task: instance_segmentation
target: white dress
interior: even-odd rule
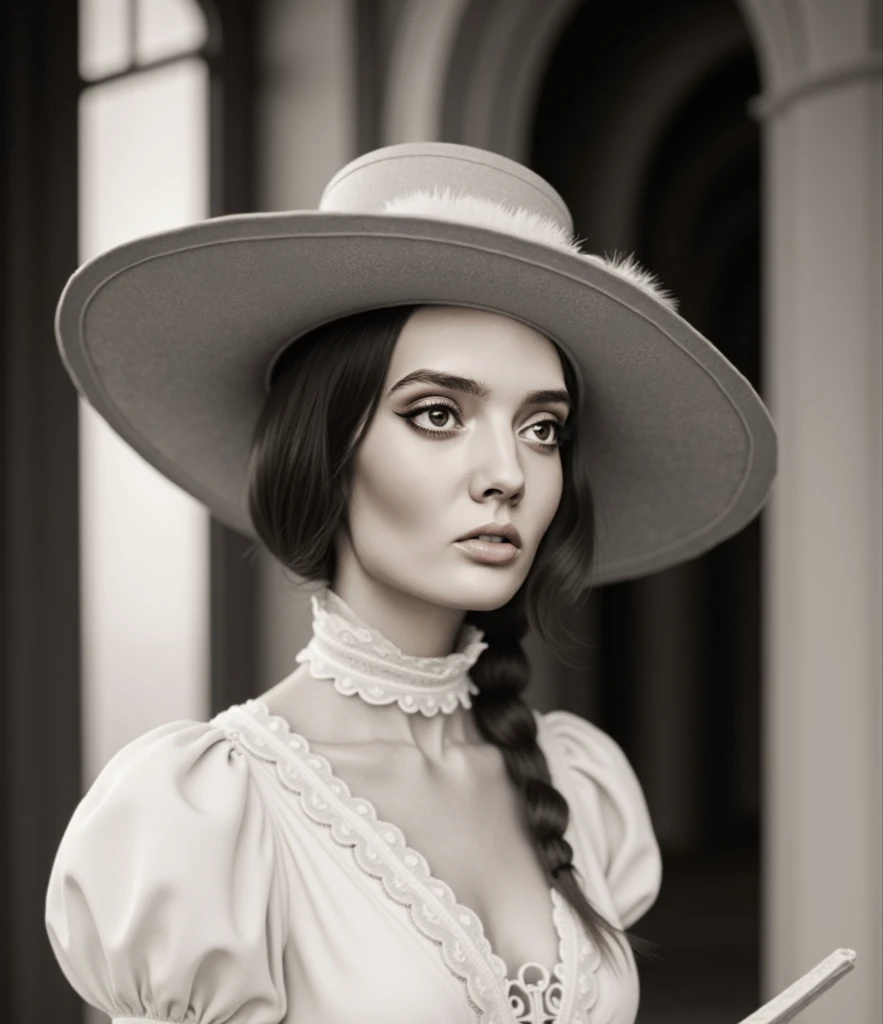
[[[208,722],[177,721],[158,726],[127,745],[109,761],[77,807],[57,851],[47,890],[45,925],[61,969],[81,997],[121,1024],[136,1021],[186,1021],[195,1024],[463,1024],[634,1024],[639,1002],[638,976],[630,949],[618,974],[602,964],[594,944],[571,905],[550,888],[550,910],[559,938],[559,960],[546,993],[527,1005],[519,999],[519,985],[490,947],[481,922],[445,883],[433,877],[426,859],[393,823],[379,821],[372,803],[351,793],[324,758],[258,699],[228,708]],[[618,744],[602,730],[571,712],[534,713],[553,782],[569,802],[571,817],[566,834],[589,898],[612,923],[628,928],[652,906],[661,885],[661,858],[640,784]]]

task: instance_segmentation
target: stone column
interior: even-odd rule
[[[757,46],[763,91],[750,110],[762,122],[764,149],[765,378],[769,403],[780,434],[780,473],[766,518],[763,864],[764,876],[762,995],[766,1000],[839,946],[857,950],[856,968],[801,1015],[801,1024],[883,1021],[881,809],[883,805],[881,723],[883,719],[881,645],[883,550],[881,411],[881,6],[878,0],[793,0],[738,0]]]
[[[261,68],[259,114],[259,210],[315,209],[327,182],[337,170],[358,155],[354,63],[356,23],[355,0],[264,0],[259,45]],[[261,549],[259,553],[260,583],[259,650],[261,654],[258,688],[261,693],[296,670],[295,655],[307,644],[313,631],[309,595],[316,590],[297,580]]]

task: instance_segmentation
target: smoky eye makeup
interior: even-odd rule
[[[435,396],[426,400],[416,399],[418,403],[407,410],[396,415],[406,420],[411,428],[423,435],[438,438],[446,438],[458,433],[457,429],[443,427],[439,424],[432,428],[422,426],[415,421],[423,414],[435,413],[446,422],[456,421],[462,424],[462,418],[458,405],[452,400]],[[557,414],[546,411],[542,419],[535,420],[524,427],[523,432],[543,428],[553,436],[551,440],[535,436],[529,438],[537,447],[557,451],[572,435],[572,431]]]

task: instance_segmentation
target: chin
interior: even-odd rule
[[[479,578],[468,584],[452,584],[451,592],[459,598],[457,605],[465,610],[480,611],[493,611],[508,603],[520,589],[525,577],[513,574],[505,575],[505,570],[501,571],[495,569],[486,573],[484,578]]]
[[[470,601],[466,610],[476,612],[492,612],[497,610],[507,604],[512,598],[517,591],[513,591],[502,598],[494,600],[486,599],[485,600],[477,599]]]

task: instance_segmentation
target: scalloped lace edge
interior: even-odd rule
[[[506,963],[493,951],[478,914],[458,902],[449,884],[432,875],[426,858],[408,845],[399,826],[379,819],[371,801],[354,796],[344,780],[336,776],[328,759],[311,749],[307,739],[291,729],[285,718],[272,714],[263,699],[251,699],[220,714],[213,720],[220,724],[224,716],[239,709],[251,720],[260,719],[285,747],[301,756],[293,759],[309,770],[299,774],[290,761],[282,762],[261,737],[246,737],[239,728],[224,726],[230,738],[242,742],[254,756],[272,763],[281,784],[298,795],[301,807],[312,820],[327,828],[338,845],[350,848],[357,867],[379,882],[387,896],[405,907],[418,932],[438,946],[446,968],[463,983],[468,1002],[484,1024],[518,1024],[525,1019],[512,1016],[511,990],[520,984],[519,979],[508,979]],[[598,998],[597,972],[601,961],[597,950],[567,911],[569,905],[556,889],[550,887],[553,922],[558,935],[558,961],[551,971],[562,986],[562,1007],[571,1011],[556,1024],[582,1019]],[[565,946],[577,957],[572,986],[565,992],[564,979]],[[462,932],[474,954],[471,959],[455,932],[438,912],[441,908]],[[328,802],[317,789],[315,783],[333,794],[340,807]],[[518,976],[530,965],[549,975],[547,967],[529,962],[520,966]],[[365,830],[351,824],[349,818],[365,823]],[[426,899],[435,904],[434,908],[427,906]]]
[[[340,671],[328,662],[324,655],[308,646],[297,654],[295,660],[300,663],[309,662],[311,674],[317,679],[331,680],[336,691],[345,696],[357,695],[369,703],[375,705],[386,705],[396,702],[400,709],[408,713],[421,713],[430,718],[438,713],[451,713],[461,704],[466,710],[472,707],[471,695],[478,694],[478,687],[466,676],[453,688],[441,693],[438,687],[435,692],[417,692],[411,688],[404,692],[397,692],[396,683],[389,681],[381,682],[373,678],[361,676],[352,670],[346,675],[341,675]]]

